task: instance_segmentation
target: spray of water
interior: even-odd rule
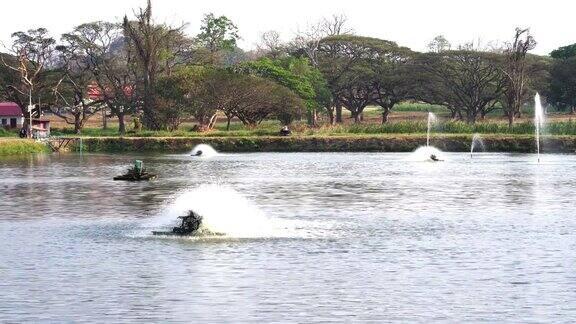
[[[430,145],[430,141],[431,129],[434,124],[437,120],[437,119],[436,115],[431,112],[428,113],[427,128],[427,139],[426,146],[429,147]]]
[[[442,155],[442,151],[434,147],[430,146],[430,139],[432,127],[436,123],[437,119],[436,115],[431,112],[428,113],[427,128],[427,133],[426,146],[417,148],[407,159],[409,161],[432,161],[432,155],[441,160],[446,160]]]
[[[540,96],[538,92],[535,96],[535,113],[534,122],[536,130],[536,139],[537,155],[537,159],[539,163],[540,161],[540,144],[541,146],[540,138],[541,132],[545,124],[545,120],[544,111],[542,106]]]
[[[300,221],[267,217],[256,205],[233,189],[227,186],[211,184],[198,187],[181,193],[161,210],[156,217],[143,226],[140,235],[149,235],[151,230],[169,230],[174,226],[178,225],[178,216],[186,215],[191,210],[203,217],[199,235],[190,239],[224,239],[228,238],[239,239],[270,238],[311,238],[323,236],[327,233],[326,228],[327,224],[311,221]]]
[[[446,161],[446,157],[444,156],[442,151],[432,146],[421,146],[411,153],[407,159],[408,161],[421,162],[432,162],[431,157],[433,155],[434,155],[439,159]]]
[[[474,151],[478,147],[480,147],[482,151],[485,151],[485,145],[480,135],[481,134],[474,134],[472,140],[471,147],[470,156],[472,159]]]
[[[194,147],[190,153],[190,155],[194,156],[198,156],[204,158],[209,158],[218,155],[218,152],[213,148],[209,145],[205,144],[199,144]]]

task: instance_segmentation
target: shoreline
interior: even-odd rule
[[[387,135],[378,135],[340,136],[242,137],[97,137],[87,137],[82,139],[84,152],[182,152],[189,151],[198,144],[207,144],[212,146],[219,152],[367,152],[411,152],[426,144],[426,135]],[[536,152],[536,144],[534,136],[526,135],[491,135],[481,136],[487,152],[502,152],[531,153]],[[470,152],[473,135],[469,134],[459,135],[439,135],[431,136],[430,144],[443,151],[450,152]],[[547,136],[542,139],[542,153],[576,153],[576,136]],[[78,150],[78,146],[71,149]]]
[[[82,152],[108,152],[112,153],[133,152],[155,152],[178,153],[189,151],[198,144],[207,144],[212,146],[219,152],[371,152],[411,152],[426,144],[426,134],[404,135],[384,135],[324,136],[298,136],[282,137],[276,136],[242,137],[82,137]],[[492,134],[482,136],[486,152],[536,153],[536,145],[534,136],[526,135],[507,135]],[[473,134],[438,134],[431,137],[430,145],[446,152],[470,152]],[[44,144],[24,139],[7,138],[0,140],[0,156],[50,152],[49,148]],[[542,153],[576,153],[576,136],[547,136],[542,139]],[[70,152],[79,151],[79,140],[64,150]]]
[[[42,143],[37,142],[34,140],[29,139],[11,138],[0,138],[0,156],[8,156],[21,155],[32,154],[45,153],[50,152],[49,147]]]

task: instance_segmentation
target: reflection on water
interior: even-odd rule
[[[569,322],[576,319],[576,266],[573,255],[576,241],[576,220],[573,215],[576,184],[575,156],[547,154],[539,166],[532,155],[478,154],[471,161],[468,154],[448,154],[448,163],[410,162],[407,154],[228,154],[208,160],[181,155],[151,156],[106,155],[53,155],[0,159],[0,320],[5,321],[111,322],[174,321],[194,322],[349,321],[560,321]],[[208,184],[229,188],[236,193],[215,198],[218,192],[210,194],[210,204],[223,204],[213,210],[238,210],[232,198],[239,194],[286,233],[249,239],[197,240],[158,239],[147,234],[152,221],[165,214],[174,199]],[[135,157],[143,159],[147,167],[160,175],[158,181],[139,183],[113,182],[110,178],[123,172]]]

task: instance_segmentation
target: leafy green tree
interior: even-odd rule
[[[210,68],[195,66],[186,66],[177,70],[171,75],[160,78],[157,85],[157,90],[159,102],[158,106],[160,115],[164,120],[170,130],[174,130],[178,128],[183,118],[190,116],[194,117],[198,124],[196,128],[200,131],[206,131],[212,129],[216,121],[219,100],[218,85],[220,70]]]
[[[262,58],[258,60],[244,63],[238,67],[239,71],[272,80],[290,89],[302,99],[306,104],[308,115],[308,121],[310,125],[316,125],[315,116],[317,110],[327,105],[330,99],[326,82],[319,70],[313,67],[309,64],[307,59],[291,57],[284,57],[286,58],[276,59]]]
[[[489,112],[495,109],[496,104],[501,97],[505,88],[505,81],[503,73],[503,56],[499,54],[470,50],[457,50],[438,53],[429,53],[421,54],[418,59],[418,65],[423,74],[420,79],[423,84],[427,84],[426,89],[421,99],[429,103],[444,105],[458,113],[465,113],[468,123],[474,123],[478,117],[483,117]]]
[[[430,51],[433,52],[439,53],[451,49],[451,45],[449,41],[442,35],[439,35],[434,38],[427,46]]]
[[[415,99],[414,78],[413,73],[415,72],[413,54],[408,48],[398,47],[388,51],[388,55],[381,56],[378,63],[374,65],[374,71],[372,83],[373,93],[373,102],[382,108],[382,123],[388,123],[389,115],[395,105],[403,101],[410,99]]]
[[[550,56],[555,59],[566,59],[571,57],[576,56],[576,44],[572,44],[570,45],[564,46],[559,48],[555,50],[550,53]]]
[[[572,114],[576,112],[576,55],[568,58],[555,60],[552,66],[551,73],[550,90],[548,98],[553,105],[564,109],[569,108]]]
[[[179,61],[173,59],[175,53],[179,52],[178,47],[187,46],[186,42],[181,41],[185,38],[183,34],[183,26],[178,27],[174,27],[163,24],[156,24],[152,17],[152,8],[150,0],[148,0],[147,7],[139,10],[136,14],[136,21],[130,21],[127,16],[124,17],[123,26],[125,36],[129,47],[135,52],[134,56],[138,64],[131,65],[140,79],[141,87],[134,89],[140,93],[142,103],[141,107],[143,114],[143,124],[149,129],[154,130],[158,130],[164,127],[162,121],[155,108],[155,98],[156,82],[158,78],[162,73],[167,61],[178,63]]]
[[[400,85],[399,80],[395,80],[398,66],[405,60],[409,50],[400,47],[395,43],[390,41],[367,37],[348,35],[338,35],[325,38],[319,44],[317,57],[319,70],[323,73],[332,94],[335,105],[341,104],[350,111],[355,122],[359,122],[363,111],[367,106],[375,102],[381,105],[387,114],[397,99],[405,95],[400,89],[393,89],[396,85]]]
[[[230,19],[225,16],[216,17],[213,13],[208,13],[204,18],[202,22],[201,31],[196,37],[198,42],[212,53],[215,53],[222,50],[233,50],[236,46],[239,39],[238,28]]]

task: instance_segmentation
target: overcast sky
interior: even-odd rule
[[[197,34],[203,14],[211,12],[217,15],[226,15],[238,25],[242,39],[240,46],[245,49],[253,48],[261,33],[268,30],[278,30],[285,41],[291,39],[298,28],[333,14],[346,14],[350,25],[357,34],[391,40],[415,50],[424,51],[429,41],[437,35],[443,35],[454,45],[479,40],[485,44],[491,41],[505,41],[511,37],[516,26],[529,27],[539,44],[533,53],[546,54],[560,46],[576,43],[576,23],[574,16],[576,0],[552,0],[544,1],[522,0],[355,0],[285,0],[281,1],[267,0],[157,0],[153,2],[155,20],[174,24],[189,23],[188,32],[192,35]],[[77,0],[33,0],[19,1],[11,0],[0,3],[0,40],[8,45],[11,32],[40,27],[48,28],[55,37],[81,23],[99,20],[117,21],[125,14],[132,14],[132,9],[145,5],[145,0],[95,0],[91,1]]]

